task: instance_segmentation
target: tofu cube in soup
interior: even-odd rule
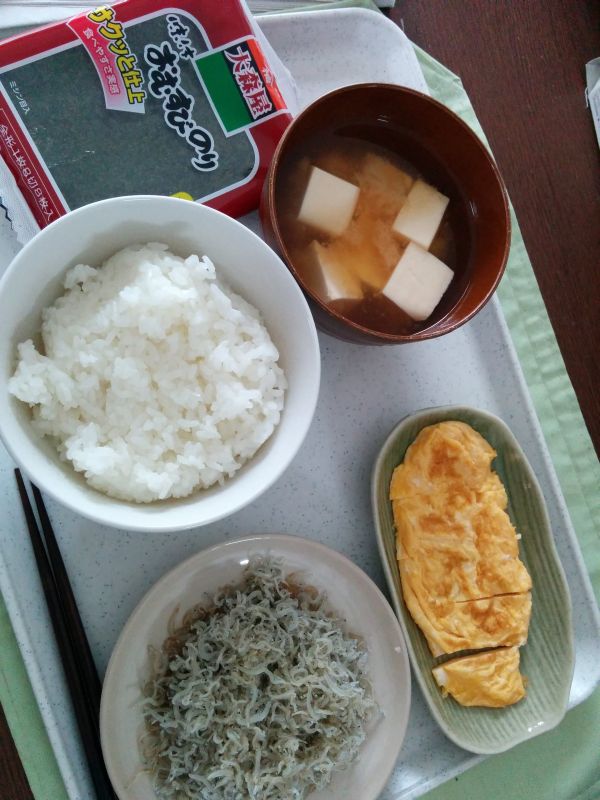
[[[393,224],[393,230],[398,234],[411,240],[426,250],[430,247],[444,215],[449,199],[433,187],[421,180],[416,180],[409,192],[406,199]]]
[[[419,321],[427,319],[438,304],[451,281],[454,273],[449,267],[422,247],[411,242],[408,245],[384,288],[382,293],[409,315],[413,319]]]
[[[332,301],[346,299],[362,299],[363,293],[360,280],[339,260],[336,252],[314,240],[310,246],[310,255],[314,265],[320,273],[320,282],[327,300]]]
[[[339,236],[348,226],[354,213],[359,198],[359,187],[313,165],[298,216],[298,220],[332,237]]]

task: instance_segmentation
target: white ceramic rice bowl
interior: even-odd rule
[[[258,497],[282,474],[299,449],[310,426],[318,395],[320,376],[320,354],[315,326],[304,296],[282,261],[261,239],[236,220],[200,204],[174,198],[155,196],[133,196],[108,199],[77,209],[43,229],[17,256],[0,282],[0,311],[3,333],[0,343],[0,379],[5,388],[0,394],[0,435],[16,463],[40,488],[71,509],[99,523],[132,530],[170,531],[200,526],[232,514]],[[207,254],[216,265],[217,273],[231,288],[258,309],[279,353],[288,384],[281,420],[270,438],[250,461],[223,484],[191,494],[187,498],[140,504],[113,499],[91,488],[70,464],[61,461],[51,441],[42,438],[32,429],[29,408],[8,393],[7,383],[16,368],[16,345],[40,332],[42,310],[62,294],[62,281],[67,270],[79,262],[98,266],[124,246],[151,241],[165,242],[176,255]]]

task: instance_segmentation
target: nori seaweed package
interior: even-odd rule
[[[236,217],[256,207],[266,171],[278,141],[291,117],[242,0],[126,0],[100,7],[78,16],[0,42],[0,150],[38,224],[43,227],[67,211],[102,198],[131,194],[174,194],[203,202]]]

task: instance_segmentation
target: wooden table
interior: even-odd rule
[[[600,244],[600,152],[589,110],[584,103],[584,63],[600,55],[600,4],[594,0],[521,0],[447,0],[443,4],[430,0],[399,0],[390,17],[401,26],[412,40],[460,76],[503,174],[556,336],[596,450],[600,453]]]
[[[600,54],[600,4],[595,0],[524,0],[447,0],[443,4],[434,0],[399,0],[390,16],[412,40],[460,76],[488,138],[509,191],[557,339],[596,450],[600,452],[600,152],[584,97],[584,64]],[[0,796],[5,800],[31,800],[32,796],[3,716],[0,714]]]

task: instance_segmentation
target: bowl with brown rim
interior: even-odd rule
[[[366,344],[395,344],[429,339],[451,332],[475,316],[488,302],[502,277],[510,247],[510,219],[507,195],[501,176],[487,148],[470,127],[446,107],[424,94],[395,85],[370,83],[348,86],[326,94],[305,108],[288,127],[275,152],[263,189],[260,214],[265,238],[280,254],[307,297],[318,326],[325,332],[350,342]],[[350,318],[339,304],[329,304],[305,277],[284,222],[284,210],[289,216],[290,202],[302,203],[302,191],[291,201],[286,175],[301,158],[310,159],[314,143],[332,136],[359,141],[410,165],[419,176],[450,198],[446,215],[452,231],[455,276],[438,305],[428,319],[400,332],[378,329],[372,323]]]

